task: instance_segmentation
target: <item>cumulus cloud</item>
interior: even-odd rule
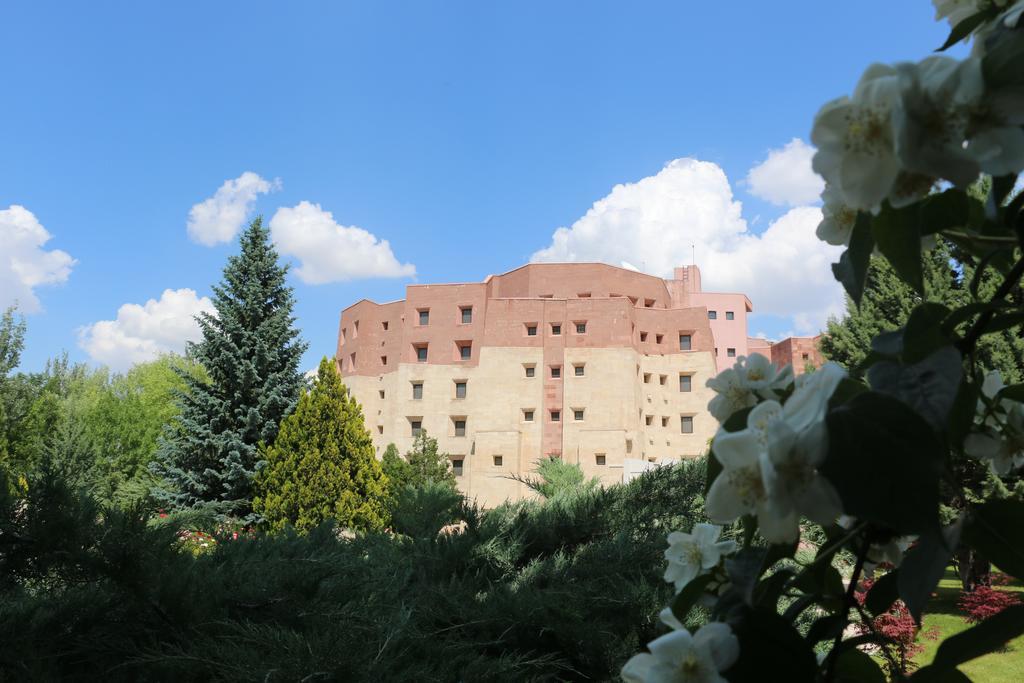
[[[770,150],[767,157],[764,161],[749,170],[746,180],[748,189],[751,194],[777,205],[797,206],[816,202],[824,187],[824,180],[812,170],[811,162],[815,149],[799,139],[795,138],[782,148]]]
[[[320,205],[303,201],[293,207],[283,207],[277,210],[270,223],[271,236],[279,251],[283,254],[295,257],[300,264],[295,273],[306,284],[321,284],[366,278],[415,276],[415,266],[408,263],[402,264],[396,258],[388,242],[359,227],[338,225],[331,212],[322,209]]]
[[[66,252],[59,250],[46,250],[42,248],[52,237],[32,212],[19,205],[12,205],[8,208],[0,211],[0,309],[16,303],[21,311],[29,313],[40,311],[40,303],[34,291],[36,287],[62,283],[67,280],[76,261]]]
[[[190,211],[187,223],[187,233],[192,240],[206,246],[210,246],[231,241],[240,231],[258,196],[279,189],[281,185],[280,180],[267,181],[252,171],[246,171],[237,178],[225,181],[212,197],[194,205]]]
[[[198,341],[202,336],[195,316],[202,312],[216,312],[209,297],[199,297],[193,289],[184,288],[175,290],[168,289],[163,292],[159,300],[151,299],[144,304],[126,303],[119,308],[115,320],[102,320],[83,327],[78,331],[79,345],[94,361],[105,364],[115,370],[125,370],[137,363],[152,360],[162,353],[183,352],[188,341]]]
[[[829,264],[837,260],[841,249],[818,241],[814,233],[822,214],[817,207],[796,207],[785,213],[760,234],[751,233],[742,215],[742,204],[735,200],[726,173],[714,163],[687,158],[672,161],[656,174],[632,183],[618,185],[570,227],[556,229],[550,245],[532,255],[532,261],[591,261],[640,264],[643,271],[670,278],[673,267],[690,263],[693,244],[705,291],[745,292],[753,302],[756,313],[787,317],[800,334],[816,334],[830,314],[841,312],[845,303],[840,285],[833,280]]]

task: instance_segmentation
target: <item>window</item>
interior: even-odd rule
[[[377,393],[379,393],[379,398],[383,400],[385,397],[385,391],[383,390],[381,390]]]
[[[452,461],[453,474],[457,477],[463,476],[464,468],[464,459],[456,459]]]
[[[353,338],[355,338],[358,336],[359,322],[360,321],[354,321],[353,326]]]
[[[643,377],[643,381],[646,385],[646,383],[650,383],[651,374],[649,373],[644,373]]]
[[[669,426],[669,419],[666,415],[661,418],[661,426],[664,428]]]
[[[464,437],[466,434],[466,421],[463,417],[462,419],[454,419],[454,437]]]
[[[416,347],[416,354],[417,362],[426,362],[428,358],[428,348],[425,344]]]
[[[560,411],[556,410],[552,410],[550,414],[552,423],[553,422],[559,422],[560,420]]]
[[[534,410],[528,409],[523,411],[523,420],[526,422],[532,422],[534,419]]]
[[[679,339],[679,346],[680,350],[687,351],[691,350],[692,339],[690,334],[680,334]]]
[[[806,360],[805,361],[809,360],[809,354],[807,353],[803,353],[802,356],[802,360]]]
[[[585,372],[585,365],[574,365],[574,375],[578,377],[584,376]]]
[[[667,383],[667,375],[660,375],[659,378],[659,384],[664,387]]]
[[[553,298],[553,294],[549,294],[551,293],[547,294],[542,294],[538,297],[541,298],[545,298],[549,299]]]
[[[492,457],[493,461],[493,465],[496,467],[501,467],[503,463],[503,455],[493,455]]]
[[[356,354],[352,353],[349,357],[349,371],[355,371],[356,367]]]
[[[645,424],[650,427],[653,423],[653,417],[652,415],[649,415],[645,416]]]
[[[734,320],[734,312],[732,311],[727,311],[726,314],[726,320]]]
[[[347,329],[343,327],[341,331],[342,340],[343,344],[346,339],[347,333]]]
[[[389,323],[388,321],[384,321],[380,324],[382,325],[382,329],[383,331],[387,331],[389,327]]]
[[[472,323],[472,314],[473,310],[471,306],[463,307],[460,309],[461,313],[461,320],[462,324],[468,324]]]
[[[626,447],[626,452],[627,454],[632,453],[632,446],[633,444],[632,439],[626,439],[625,445]]]
[[[737,349],[729,347],[731,348],[727,348],[727,357],[736,357],[736,350]]]
[[[574,421],[584,421],[584,409],[574,409]]]
[[[525,377],[530,378],[535,377],[535,366],[531,365],[527,365],[529,366],[525,366]]]
[[[383,435],[384,429],[383,425],[379,425],[377,426],[378,434]]]
[[[415,400],[419,400],[423,398],[423,382],[417,382],[412,384],[412,398]]]
[[[460,399],[466,398],[467,388],[467,381],[455,381],[455,398]]]
[[[645,299],[644,302],[644,307],[647,308],[653,308],[655,303],[655,300],[651,299]]]
[[[551,379],[557,379],[561,377],[561,366],[551,366]]]
[[[586,334],[586,322],[578,322],[575,325],[577,335],[578,334]]]
[[[588,292],[582,292],[577,294],[578,299],[579,298],[590,298],[592,293]]]
[[[656,334],[655,342],[658,344],[661,344],[663,340],[663,335],[661,334]]]
[[[468,343],[459,345],[460,360],[466,361],[471,359],[472,346]]]
[[[595,464],[598,466],[602,466],[606,465],[606,454],[595,454]]]
[[[692,392],[692,376],[687,374],[680,374],[679,379],[679,392]]]
[[[419,326],[425,326],[429,324],[429,309],[423,309],[418,311],[419,319]]]
[[[536,324],[526,324],[526,332],[527,336],[537,336],[537,328]]]
[[[693,433],[693,416],[681,416],[681,433],[688,434]]]
[[[552,336],[557,336],[561,335],[561,324],[551,324],[551,332]]]
[[[422,429],[422,422],[419,420],[410,420],[411,428],[411,435],[414,437],[418,437]]]
[[[708,319],[711,320],[716,320],[717,318],[717,311],[712,310],[708,310]]]
[[[382,367],[387,365],[387,357],[386,355],[380,357]]]
[[[642,331],[640,333],[640,340],[641,342],[645,342],[647,340],[647,336],[648,332]]]

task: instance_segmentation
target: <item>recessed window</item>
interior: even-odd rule
[[[412,383],[412,398],[415,400],[419,400],[423,398],[423,382]]]
[[[661,426],[664,428],[669,426],[669,419],[666,415],[661,418]]]
[[[379,393],[379,398],[383,400],[385,397],[385,391],[383,390],[381,390],[377,393]]]
[[[383,425],[379,425],[377,426],[378,434],[383,435],[384,429]]]
[[[537,324],[526,324],[526,332],[527,336],[537,336]]]
[[[424,344],[416,347],[416,354],[417,362],[427,362],[428,358],[428,347]]]
[[[353,338],[356,338],[358,335],[359,325],[359,321],[354,321],[353,326]]]
[[[680,350],[687,351],[691,350],[692,340],[691,335],[687,334],[680,334],[679,339],[679,346]]]
[[[557,336],[561,335],[561,324],[551,324],[551,332],[552,336]]]
[[[644,343],[647,339],[648,333],[644,331],[640,331],[640,341]]]
[[[716,320],[717,318],[717,311],[712,310],[708,310],[708,319],[712,320]]]
[[[734,348],[727,348],[727,357],[736,357],[736,349]]]
[[[646,383],[650,383],[651,374],[649,373],[644,373],[643,377],[643,381],[646,385]]]
[[[559,422],[560,420],[560,411],[556,410],[554,410],[550,412],[551,421],[554,422]]]
[[[556,379],[561,377],[561,366],[551,366],[551,378]]]
[[[652,415],[649,415],[645,416],[645,422],[646,426],[651,426],[653,423],[653,417]]]
[[[455,381],[455,397],[458,399],[462,399],[466,398],[467,390],[467,381]]]
[[[549,293],[547,294],[541,294],[539,298],[545,298],[549,299],[553,298],[553,294]]]
[[[422,422],[419,420],[410,420],[411,430],[411,435],[414,437],[418,437],[422,430]]]
[[[574,409],[574,421],[584,421],[584,409]]]
[[[586,334],[586,322],[578,322],[575,325],[577,335],[578,334]]]
[[[461,320],[462,324],[468,324],[472,323],[473,310],[471,306],[466,307],[462,307],[460,310],[461,314]]]
[[[809,354],[807,353],[803,353],[802,356],[802,360],[809,360]]]
[[[347,329],[343,327],[341,331],[342,340],[343,344],[346,339],[347,333]]]
[[[661,344],[663,340],[663,335],[661,334],[656,334],[655,342],[658,344]]]
[[[525,377],[530,378],[535,377],[535,366],[531,365],[528,365],[524,367],[525,373]]]
[[[386,332],[389,328],[389,323],[388,321],[384,321],[380,324],[382,325],[382,330]]]
[[[667,383],[667,375],[660,375],[659,378],[659,384],[664,387]]]
[[[422,309],[418,311],[419,326],[425,326],[429,324],[429,309]]]
[[[734,320],[735,316],[733,311],[727,311],[726,314],[726,320]]]
[[[453,474],[457,477],[463,476],[464,470],[464,459],[456,459],[452,461]]]
[[[681,433],[688,434],[693,433],[693,416],[681,416]]]
[[[459,352],[460,360],[466,361],[471,359],[472,347],[470,343],[467,343],[459,345]]]
[[[496,467],[501,467],[503,464],[503,455],[492,455],[493,465]]]
[[[526,422],[532,422],[534,419],[534,410],[530,409],[523,411],[523,420]]]
[[[578,377],[584,376],[585,372],[585,365],[574,365],[574,375]]]
[[[589,292],[582,292],[577,294],[578,298],[589,298],[591,297],[591,293]]]
[[[692,392],[692,376],[688,374],[680,374],[679,379],[679,392]]]
[[[349,357],[349,371],[355,371],[356,367],[356,354],[352,353]]]
[[[598,466],[606,466],[606,454],[595,454],[595,464]]]
[[[454,426],[454,436],[459,437],[464,437],[466,433],[466,420],[463,418],[453,420]]]
[[[386,355],[380,357],[382,367],[387,365],[387,357]]]
[[[655,300],[651,299],[645,299],[644,302],[644,307],[647,308],[653,308],[655,304]]]
[[[625,444],[625,449],[627,454],[633,453],[632,452],[633,443],[632,439],[626,439]]]

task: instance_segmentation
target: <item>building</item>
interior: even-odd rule
[[[345,382],[360,403],[379,456],[390,442],[405,453],[421,428],[438,439],[440,450],[450,454],[460,489],[486,507],[529,494],[527,488],[511,476],[529,476],[539,458],[552,455],[579,464],[585,473],[607,483],[622,482],[624,472],[702,454],[718,425],[705,409],[711,397],[705,381],[750,349],[746,323],[753,306],[746,295],[702,292],[698,267],[677,268],[669,280],[603,264],[587,263],[558,264],[534,263],[475,283],[408,285],[406,299],[381,305],[364,299],[342,311],[336,358]]]

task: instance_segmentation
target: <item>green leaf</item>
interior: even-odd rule
[[[882,254],[889,262],[898,276],[920,294],[924,294],[923,272],[921,261],[921,236],[918,226],[916,211],[894,210],[889,204],[884,204],[882,210],[871,222],[871,232],[875,243]]]
[[[788,582],[792,577],[794,573],[792,569],[788,568],[783,568],[758,582],[755,588],[753,601],[755,605],[769,608],[777,611],[777,604]]]
[[[939,303],[925,302],[914,308],[903,330],[903,349],[901,354],[903,362],[909,364],[918,362],[928,357],[938,350],[950,344],[951,338],[942,331],[942,323],[950,313],[947,307]]]
[[[937,668],[951,668],[999,649],[1012,639],[1024,633],[1024,604],[1009,607],[967,630],[948,638],[940,645],[932,665]]]
[[[995,316],[984,327],[983,334],[989,334],[1013,328],[1024,325],[1024,311]]]
[[[835,681],[842,683],[886,683],[887,679],[876,660],[861,650],[855,649],[848,649],[839,655],[835,668]]]
[[[855,304],[859,306],[862,297],[871,255],[874,249],[874,239],[872,235],[870,214],[862,212],[858,214],[851,236],[850,245],[846,251],[842,254],[838,263],[831,266],[836,279],[841,282]]]
[[[739,642],[741,655],[734,666],[722,673],[731,683],[763,683],[768,678],[789,683],[809,683],[815,680],[817,664],[813,649],[790,623],[773,611],[763,610],[749,610],[733,628]]]
[[[921,361],[910,365],[904,365],[895,361],[882,361],[872,366],[868,371],[868,380],[874,390],[896,397],[912,408],[927,421],[936,432],[944,432],[948,426],[948,418],[955,401],[962,374],[962,357],[957,349],[950,345],[940,349]]]
[[[907,552],[899,568],[897,581],[900,599],[904,602],[916,622],[920,626],[922,612],[943,575],[952,555],[953,550],[959,542],[962,523],[958,522],[942,530],[938,530],[922,535],[917,544]]]
[[[806,638],[807,642],[814,645],[823,640],[831,640],[843,632],[847,624],[845,615],[838,613],[824,616],[816,620],[809,628]]]
[[[958,23],[952,30],[946,41],[937,51],[942,52],[970,35],[973,31],[991,18],[991,12],[983,11],[974,14]]]
[[[792,543],[784,544],[772,544],[768,545],[762,568],[762,572],[768,570],[777,562],[783,559],[788,559],[793,558],[798,547],[799,539],[795,539]]]
[[[958,450],[962,448],[963,443],[972,426],[978,403],[980,390],[977,384],[969,381],[965,375],[961,380],[953,404],[950,411],[947,429],[947,434],[950,445]]]
[[[843,378],[829,400],[829,409],[833,409],[845,403],[854,397],[868,390],[868,387],[859,381],[847,378]]]
[[[998,392],[997,396],[997,400],[1006,399],[1018,402],[1024,402],[1024,383],[1020,383],[1007,386]]]
[[[918,218],[919,231],[922,236],[957,228],[968,229],[980,225],[984,218],[984,207],[980,201],[956,188],[951,188],[941,193],[930,195],[919,203]]]
[[[829,451],[821,470],[840,495],[845,513],[865,521],[880,523],[900,534],[921,534],[938,528],[939,481],[947,451],[927,422],[903,402],[887,395],[871,391],[859,395],[827,415]]]
[[[887,612],[898,598],[898,580],[899,568],[884,575],[873,584],[865,599],[865,605],[870,612],[876,616]]]
[[[993,90],[1007,86],[1019,85],[1024,83],[1024,41],[1009,39],[1006,35],[1003,40],[998,41],[988,49],[982,60],[982,66],[985,84],[989,88]]]
[[[704,593],[707,586],[713,579],[713,574],[705,574],[695,578],[683,587],[672,602],[671,607],[672,612],[679,621],[685,624],[689,612],[699,599]]]
[[[723,470],[723,467],[715,455],[713,446],[707,455],[706,478],[704,490],[705,499],[715,480]]]
[[[988,500],[981,505],[972,508],[966,522],[964,533],[965,541],[1003,571],[1018,578],[1024,578],[1024,502],[1012,499]]]

